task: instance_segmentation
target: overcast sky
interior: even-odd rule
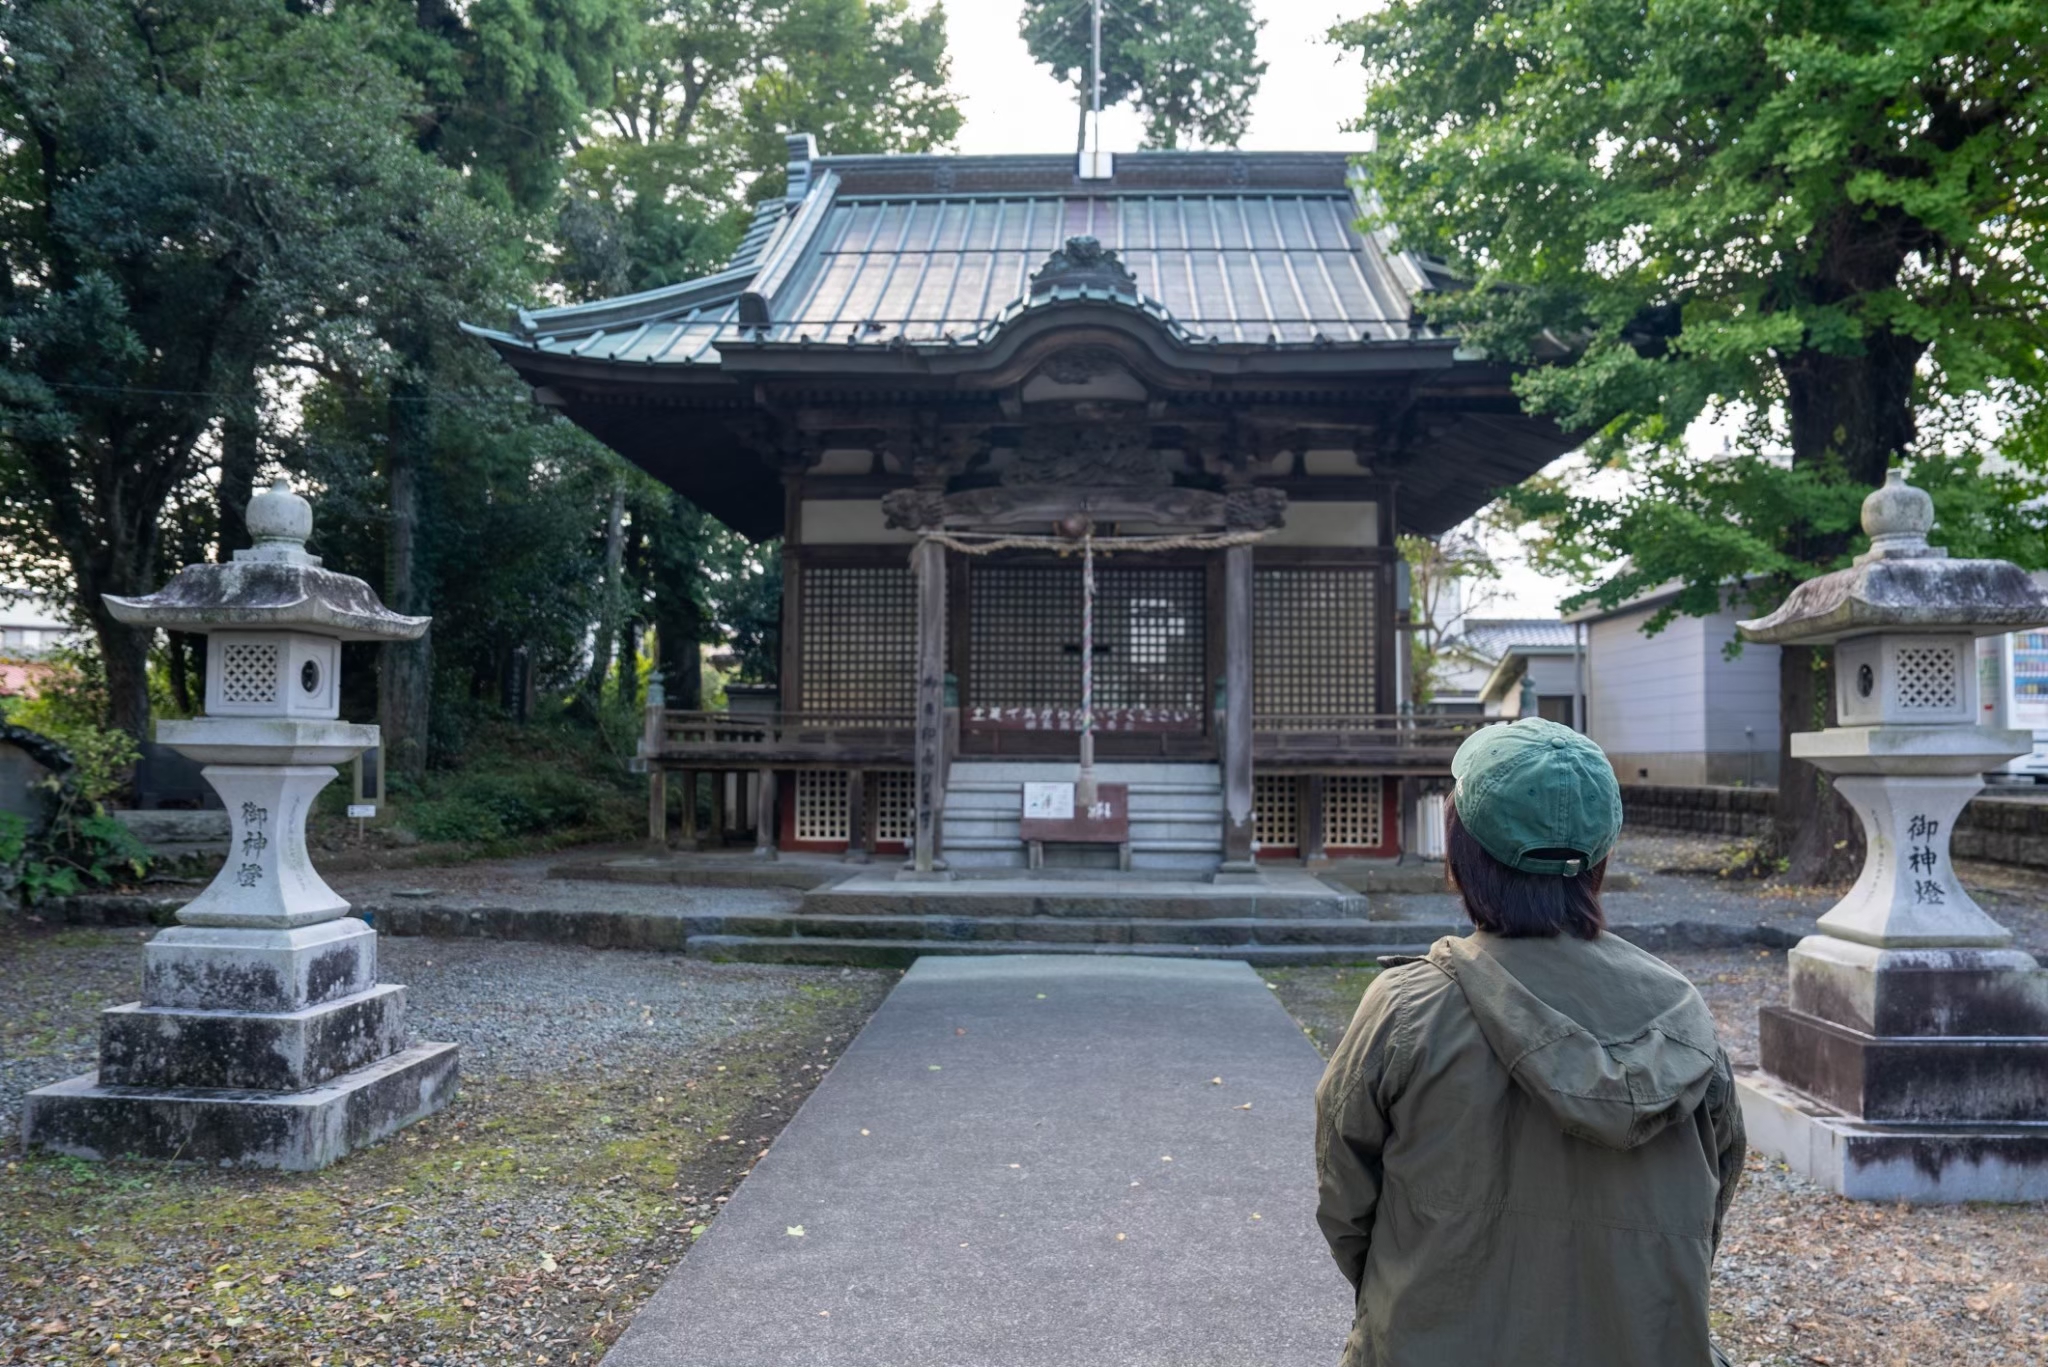
[[[1072,147],[1076,113],[1072,91],[1031,59],[1019,34],[1020,3],[1015,0],[947,0],[949,43],[953,56],[953,87],[963,95],[966,122],[958,144],[963,153],[1058,152]],[[1268,64],[1244,147],[1268,150],[1317,150],[1361,148],[1362,136],[1339,131],[1362,103],[1358,65],[1322,40],[1332,22],[1370,9],[1369,0],[1258,0],[1255,8],[1266,24],[1260,35],[1260,54]],[[1141,120],[1127,108],[1105,112],[1103,145],[1111,151],[1136,149]]]
[[[1031,59],[1018,32],[1021,4],[1016,0],[947,0],[949,43],[953,56],[953,88],[962,94],[966,120],[958,141],[959,151],[972,154],[1068,151],[1073,145],[1076,112],[1072,92]],[[1368,10],[1372,0],[1257,0],[1256,9],[1266,23],[1260,34],[1260,54],[1268,65],[1243,147],[1267,150],[1363,150],[1366,137],[1342,128],[1363,107],[1362,78],[1356,60],[1324,41],[1332,23]],[[1498,588],[1498,598],[1479,611],[1488,616],[1551,616],[1566,588],[1511,564]],[[1105,112],[1103,144],[1111,152],[1136,149],[1141,133],[1140,119],[1127,108]],[[1511,560],[1514,547],[1498,546],[1495,552]]]

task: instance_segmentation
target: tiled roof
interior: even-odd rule
[[[1079,182],[1070,157],[860,157],[807,159],[797,151],[789,199],[762,206],[734,263],[714,276],[615,300],[521,314],[512,333],[475,330],[497,343],[547,354],[637,365],[714,365],[734,345],[972,347],[992,341],[1006,322],[1032,307],[1031,277],[1071,237],[1094,236],[1135,276],[1136,293],[1104,296],[1151,313],[1188,345],[1325,348],[1403,342],[1426,335],[1415,321],[1415,297],[1437,286],[1428,264],[1358,232],[1359,207],[1341,154],[1142,153],[1120,156],[1113,181]]]
[[[1498,661],[1516,649],[1550,650],[1571,649],[1576,645],[1575,626],[1559,619],[1469,619],[1453,643],[1484,659]]]

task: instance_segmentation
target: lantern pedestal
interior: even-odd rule
[[[441,1043],[406,1044],[404,988],[377,981],[377,936],[316,873],[305,843],[305,823],[316,795],[337,776],[335,766],[376,743],[377,728],[338,721],[340,641],[416,639],[427,621],[388,614],[361,581],[327,571],[303,551],[311,510],[281,485],[252,502],[247,521],[259,544],[231,564],[190,566],[156,596],[107,602],[121,621],[209,633],[207,716],[159,725],[158,739],[206,766],[202,773],[225,801],[232,827],[228,860],[211,884],[144,948],[143,998],[103,1013],[98,1071],[29,1093],[22,1122],[27,1145],[89,1158],[132,1156],[305,1170],[323,1167],[448,1104],[459,1082],[458,1046]]]

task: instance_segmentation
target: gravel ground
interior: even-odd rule
[[[1981,1367],[2048,1362],[2048,1206],[1891,1207],[1846,1201],[1805,1182],[1777,1163],[1752,1154],[1724,1234],[1711,1299],[1716,1339],[1737,1364],[1749,1367],[1868,1364],[1872,1367]],[[1778,951],[1682,951],[1664,956],[1698,985],[1737,1065],[1756,1060],[1756,1007],[1784,999],[1784,955]],[[1302,968],[1264,973],[1310,1036],[1326,1054],[1347,1024],[1371,972],[1357,969]]]
[[[1614,855],[1614,868],[1634,875],[1634,887],[1609,891],[1602,898],[1610,923],[1649,924],[1689,921],[1733,927],[1764,925],[1802,935],[1847,889],[1819,889],[1721,873],[1737,861],[1739,851],[1732,842],[1711,837],[1625,831]],[[2019,946],[2048,959],[2048,871],[1963,861],[1957,865],[1961,879],[1989,914],[2013,931]],[[1462,921],[1462,907],[1455,895],[1448,893],[1375,895],[1374,914],[1387,920]]]
[[[413,1035],[463,1044],[463,1093],[452,1108],[322,1174],[283,1174],[22,1156],[16,1138],[22,1092],[92,1067],[98,1009],[134,997],[143,932],[72,931],[0,937],[0,1159],[0,1363],[60,1367],[105,1361],[243,1367],[465,1367],[593,1363],[689,1245],[895,980],[895,973],[695,963],[676,956],[537,945],[385,939],[384,977],[411,986]]]

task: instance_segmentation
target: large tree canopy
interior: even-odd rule
[[[736,244],[746,222],[745,203],[781,191],[788,133],[812,132],[827,153],[923,152],[951,143],[963,121],[948,85],[945,11],[939,4],[914,10],[906,0],[640,0],[633,41],[618,51],[607,100],[590,122],[572,157],[561,235],[567,256],[562,274],[570,293],[597,295],[658,286],[716,270]]]
[[[2040,543],[2010,534],[2025,481],[1987,470],[1971,421],[2002,407],[2010,433],[2037,431],[2048,290],[2048,33],[2032,0],[1816,0],[1797,6],[1741,0],[1396,0],[1333,34],[1362,55],[1371,85],[1362,125],[1378,135],[1362,166],[1380,218],[1407,247],[1440,256],[1473,287],[1443,302],[1436,318],[1491,354],[1532,365],[1521,386],[1527,405],[1589,435],[1591,462],[1624,470],[1629,478],[1531,485],[1510,506],[1547,524],[1551,560],[1577,570],[1607,604],[1675,578],[1686,586],[1682,610],[1711,611],[1735,583],[1769,594],[1840,562],[1853,548],[1859,499],[1900,459],[1936,488],[1951,541],[2012,551]],[[1818,775],[1785,759],[1780,834],[1801,872],[1819,873],[1838,842]],[[1826,708],[1808,652],[1787,650],[1780,690],[1785,731],[1807,729]],[[1719,411],[1744,419],[1744,442],[1728,459],[1689,454],[1682,439],[1699,417]]]
[[[147,638],[108,617],[101,597],[154,588],[165,515],[212,445],[250,417],[258,371],[267,367],[360,368],[375,344],[363,322],[365,304],[409,312],[468,273],[492,234],[453,176],[414,150],[405,135],[416,113],[413,88],[367,51],[379,36],[378,16],[357,11],[309,15],[283,0],[135,5],[112,0],[20,1],[0,13],[0,227],[10,267],[0,279],[0,572],[73,599],[103,648],[114,723],[141,737],[148,721]]]
[[[1251,102],[1267,66],[1255,53],[1261,21],[1254,17],[1252,0],[1104,0],[1102,7],[1102,107],[1131,103],[1144,118],[1146,144],[1166,149],[1185,145],[1236,146],[1248,128]],[[1034,59],[1075,88],[1081,114],[1076,149],[1084,147],[1093,60],[1093,15],[1088,0],[1026,0],[1019,28]]]

